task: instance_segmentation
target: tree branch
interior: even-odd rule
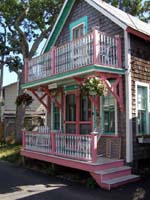
[[[23,57],[26,58],[28,57],[29,46],[28,45],[25,35],[21,29],[19,25],[20,25],[20,22],[24,20],[29,10],[29,8],[28,8],[21,14],[23,15],[20,15],[17,19],[15,23],[15,27],[18,32],[20,38],[22,49]]]
[[[46,38],[48,32],[50,32],[52,28],[51,29],[51,25],[49,28],[42,32],[41,33],[39,37],[37,38],[32,47],[29,53],[29,56],[27,57],[32,58],[34,56],[36,51],[39,46],[39,45],[42,41],[45,37]]]

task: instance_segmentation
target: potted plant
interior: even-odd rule
[[[150,143],[150,135],[146,134],[147,135],[139,135],[137,136],[138,142],[139,143]]]
[[[25,92],[24,93],[18,96],[17,97],[15,103],[18,107],[19,106],[22,104],[26,106],[29,106],[33,101],[33,100],[32,96]]]
[[[107,91],[107,88],[105,82],[98,77],[96,76],[89,76],[89,77],[85,79],[83,83],[81,85],[81,91],[83,94],[90,95],[95,95],[102,96],[106,95]]]

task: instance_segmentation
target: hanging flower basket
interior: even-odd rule
[[[19,106],[22,104],[26,106],[29,106],[33,101],[32,95],[31,97],[28,93],[24,92],[24,93],[18,96],[17,97],[15,103],[18,107]]]
[[[92,95],[105,96],[107,92],[107,87],[104,81],[100,79],[101,78],[95,76],[91,76],[91,77],[86,78],[82,84],[81,87],[81,92],[86,95]]]

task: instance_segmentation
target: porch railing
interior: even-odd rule
[[[95,161],[97,154],[97,134],[81,135],[70,134],[58,133],[50,132],[52,133],[44,133],[27,131],[23,131],[23,149],[25,150],[38,152],[42,152],[42,153],[65,157],[70,158],[81,160],[90,160]]]
[[[90,65],[102,65],[106,67],[110,67],[121,68],[121,42],[118,36],[114,37],[98,31],[94,29],[94,31],[80,38],[67,43],[59,47],[54,47],[48,52],[32,59],[27,62],[25,66],[25,82],[29,82],[47,77],[69,71],[73,70]]]

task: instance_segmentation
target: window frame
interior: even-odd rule
[[[150,101],[149,103],[150,97],[149,98],[150,92],[150,88],[148,83],[144,83],[142,82],[136,81],[135,86],[135,91],[136,107],[136,135],[139,136],[144,135],[148,135],[150,134],[149,131],[150,127],[149,122],[150,117],[149,115],[150,107],[149,109]],[[145,130],[146,128],[146,133],[139,133],[138,130],[138,87],[143,87],[147,89],[147,97],[146,112],[146,125]]]
[[[92,117],[92,113],[91,108],[92,110],[92,104],[91,107],[90,106],[89,110],[91,117],[89,117],[88,121],[83,120],[82,122],[81,119],[81,112],[80,114],[81,108],[81,95],[79,91],[75,90],[74,90],[69,92],[67,92],[64,97],[64,111],[65,109],[64,116],[64,128],[66,134],[67,132],[67,124],[71,124],[75,125],[75,134],[82,134],[80,135],[85,134],[90,134],[93,130],[92,122],[93,123]],[[71,95],[73,94],[75,95],[76,109],[76,117],[75,121],[69,121],[65,120],[67,119],[66,113],[67,115],[66,108],[66,97],[67,95]],[[87,133],[81,133],[81,127],[83,127],[85,125],[89,126],[89,129],[92,129]]]
[[[83,16],[83,17],[69,24],[70,34],[70,41],[74,40],[73,39],[73,30],[82,25],[83,25],[83,35],[87,34],[88,30],[88,17],[87,16]]]
[[[54,122],[55,124],[54,119],[54,113],[55,115],[54,110],[54,105],[56,107],[58,106],[56,106],[54,101],[51,101],[51,129],[54,131],[59,131],[56,129],[54,129]],[[62,126],[60,125],[62,124],[61,115],[60,109],[58,107],[59,111],[58,109],[59,117],[59,129],[60,131]]]
[[[115,131],[113,132],[104,132],[104,97],[101,97],[100,100],[100,110],[101,120],[102,118],[101,123],[101,127],[102,127],[101,131],[103,135],[110,135],[114,136],[118,135],[118,113],[117,106],[117,102],[114,96],[111,94],[114,99],[114,105],[115,119]]]

